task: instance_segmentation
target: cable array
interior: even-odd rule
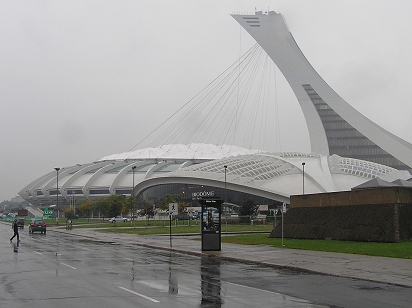
[[[276,145],[277,141],[273,132],[278,121],[276,96],[274,83],[276,79],[275,65],[259,45],[255,44],[242,56],[211,82],[196,95],[160,124],[150,133],[136,144],[130,151],[136,148],[151,137],[149,146],[153,147],[166,144],[210,143],[215,145],[232,144],[244,147],[265,150],[272,150]]]

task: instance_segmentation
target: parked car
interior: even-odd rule
[[[21,219],[17,219],[17,222],[18,228],[23,229],[24,229],[24,219],[20,218]]]
[[[109,219],[109,222],[113,223],[118,222],[125,222],[130,221],[130,219],[126,217],[118,216],[117,217],[113,217]]]
[[[42,220],[32,220],[30,224],[29,225],[29,233],[31,234],[35,232],[40,232],[46,234],[46,223]]]

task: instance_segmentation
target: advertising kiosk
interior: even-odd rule
[[[199,201],[202,209],[201,216],[201,223],[202,245],[202,251],[221,251],[221,205],[224,201],[220,199],[204,199]]]

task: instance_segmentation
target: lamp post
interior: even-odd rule
[[[302,162],[303,173],[301,174],[303,175],[302,182],[303,195],[305,194],[304,189],[304,185],[305,171],[305,162]]]
[[[135,175],[135,172],[136,166],[134,166],[132,167],[133,177],[132,194],[132,218],[133,222],[135,220],[134,215],[135,217],[135,210],[134,212],[135,207],[134,192]]]
[[[225,180],[224,195],[224,200],[225,214],[226,230],[226,234],[227,232],[227,203],[226,205],[227,199],[227,192],[226,187],[227,179],[226,181],[227,169],[227,165],[224,165],[225,176]]]
[[[56,170],[57,178],[57,182],[56,184],[57,188],[56,192],[57,196],[56,205],[57,215],[56,222],[58,226],[59,220],[59,182],[58,184],[59,172],[60,168],[56,167],[57,168],[53,168]]]
[[[224,195],[224,201],[226,207],[227,197],[226,184],[227,180],[226,182],[227,169],[227,165],[224,165],[225,177],[225,188],[224,186],[225,190]]]

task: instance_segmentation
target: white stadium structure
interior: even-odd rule
[[[187,200],[196,200],[200,196],[223,197],[224,191],[228,193],[227,202],[236,203],[239,196],[250,195],[263,200],[289,203],[290,195],[341,191],[349,189],[376,178],[392,182],[399,179],[410,180],[412,165],[412,145],[386,131],[360,114],[334,92],[316,72],[300,50],[288,28],[282,15],[272,11],[267,13],[257,12],[253,15],[231,15],[259,44],[282,72],[295,94],[303,111],[307,123],[312,153],[271,153],[228,145],[194,144],[185,145],[179,144],[165,145],[155,148],[149,148],[105,157],[95,162],[65,167],[47,174],[30,183],[20,191],[19,195],[32,204],[42,206],[55,204],[59,195],[59,204],[68,204],[70,198],[94,200],[116,194],[141,194],[147,197],[156,195],[159,199],[166,193],[179,193]]]
[[[379,178],[389,181],[400,179],[406,180],[410,178],[409,172],[366,161],[341,157],[337,155],[329,155],[297,153],[270,153],[254,151],[232,146],[218,146],[207,144],[196,144],[184,145],[178,144],[146,149],[105,157],[98,161],[91,163],[66,167],[59,170],[59,193],[63,203],[74,195],[78,199],[94,200],[116,194],[132,194],[133,181],[135,185],[135,193],[160,185],[176,184],[183,186],[177,192],[188,191],[190,197],[196,193],[209,193],[202,187],[224,189],[225,184],[228,191],[239,192],[287,203],[291,195],[306,193],[326,192],[348,190],[373,178]],[[19,194],[32,204],[41,205],[55,204],[57,196],[57,174],[54,170],[25,187]],[[190,191],[188,184],[197,188]],[[220,189],[220,197],[224,197]]]

